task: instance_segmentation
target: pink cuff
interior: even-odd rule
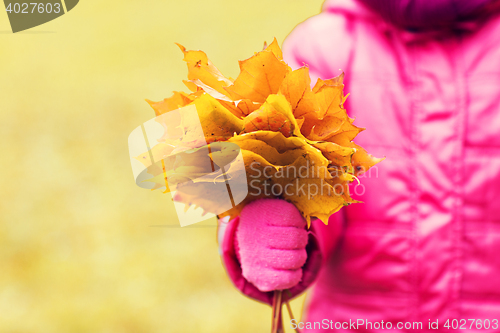
[[[272,305],[273,292],[262,292],[249,282],[243,277],[240,263],[237,256],[237,251],[235,247],[235,234],[239,221],[238,217],[228,222],[219,221],[219,233],[221,237],[219,245],[223,264],[229,277],[232,282],[244,295],[261,302]],[[290,289],[293,298],[299,295],[307,289],[314,281],[318,275],[323,262],[323,256],[321,246],[316,233],[317,225],[323,223],[320,221],[313,221],[310,228],[308,242],[306,249],[308,257],[306,262],[303,267],[303,273],[302,280],[295,286]]]

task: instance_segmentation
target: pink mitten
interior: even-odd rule
[[[250,282],[263,292],[288,289],[298,284],[302,277],[302,268],[307,258],[306,246],[308,241],[308,233],[306,229],[306,222],[296,207],[292,204],[280,199],[262,199],[253,202],[244,207],[240,215],[239,224],[236,231],[236,250],[241,263],[242,273],[245,279]]]

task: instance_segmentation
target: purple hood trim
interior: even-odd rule
[[[440,27],[446,27],[465,20],[470,20],[482,16],[486,14],[488,5],[493,5],[492,7],[500,3],[498,0],[396,0],[356,0],[382,16],[387,21],[404,28],[425,29]],[[326,0],[324,7],[327,10],[345,6],[346,1],[342,0]]]

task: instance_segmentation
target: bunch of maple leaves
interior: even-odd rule
[[[147,153],[162,161],[162,165],[148,165],[149,172],[155,176],[150,181],[156,182],[156,187],[166,186],[168,191],[177,190],[175,200],[203,208],[205,212],[217,211],[218,202],[204,190],[214,179],[202,181],[202,176],[213,172],[213,166],[222,167],[234,157],[234,150],[217,144],[221,142],[236,144],[243,157],[245,170],[235,170],[230,167],[225,173],[234,175],[244,171],[248,182],[263,189],[257,193],[249,192],[243,201],[218,216],[237,216],[247,203],[260,198],[273,196],[272,192],[264,190],[275,185],[289,188],[279,196],[297,207],[309,224],[311,217],[316,217],[327,223],[329,216],[344,206],[356,202],[350,197],[348,186],[359,172],[363,172],[382,160],[372,156],[352,141],[363,129],[354,125],[343,106],[346,97],[343,93],[343,75],[327,80],[318,79],[312,89],[308,68],[304,66],[294,71],[283,61],[282,52],[276,40],[250,58],[239,62],[240,73],[235,80],[226,77],[216,68],[203,51],[188,51],[180,45],[188,70],[188,80],[184,82],[192,93],[174,92],[172,96],[159,102],[148,102],[156,112],[157,117],[186,106],[195,105],[203,133],[202,138],[190,129],[195,125],[185,121],[181,125],[182,138],[171,141],[166,138]],[[180,162],[174,156],[179,147],[191,148],[191,155]],[[308,168],[307,174],[316,177],[299,177],[296,172],[286,171]],[[313,195],[299,191],[304,187],[317,189]],[[208,157],[211,161],[212,169],[198,162]],[[199,148],[200,143],[210,146],[209,150]]]

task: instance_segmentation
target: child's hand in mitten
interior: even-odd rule
[[[306,247],[308,240],[308,233],[306,229],[306,222],[296,207],[292,204],[280,199],[262,199],[253,202],[244,207],[241,213],[236,233],[236,247],[242,267],[242,273],[246,280],[250,282],[263,292],[288,289],[299,283],[302,277],[302,268],[307,258]]]

